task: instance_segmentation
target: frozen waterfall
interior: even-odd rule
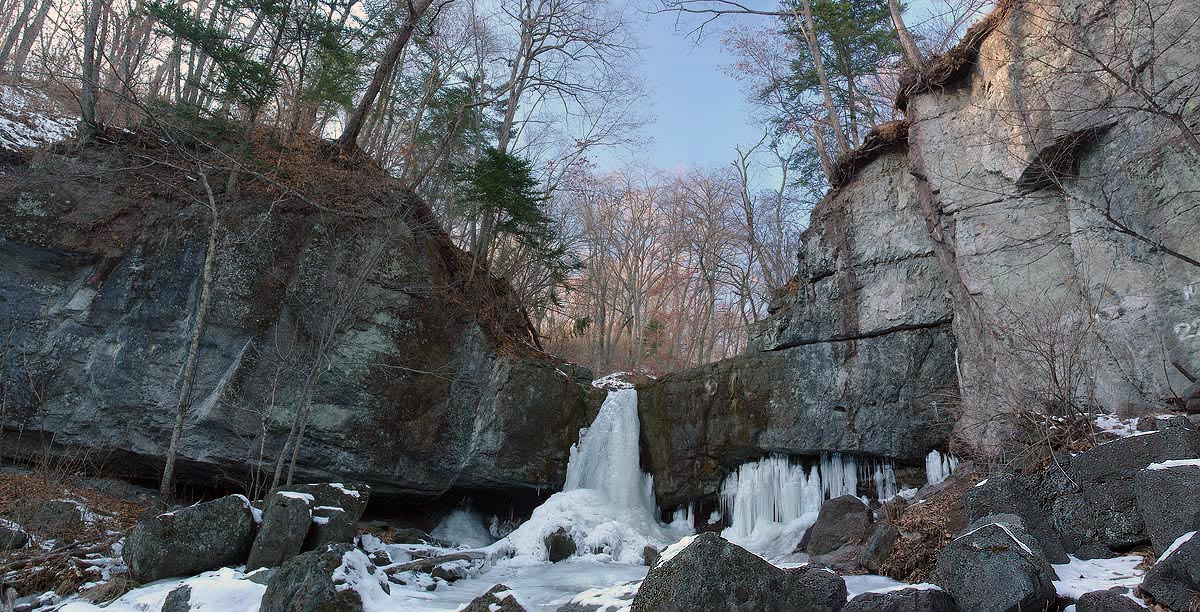
[[[600,492],[615,506],[643,511],[652,515],[655,511],[652,476],[642,472],[640,466],[640,425],[637,412],[637,393],[634,388],[610,390],[594,422],[581,436],[580,443],[571,447],[564,490],[591,489]]]
[[[531,518],[489,549],[511,555],[519,562],[540,562],[546,560],[545,537],[559,529],[565,529],[575,542],[580,555],[628,563],[641,563],[642,549],[648,545],[658,547],[682,536],[660,523],[653,493],[653,477],[641,471],[636,389],[611,387],[593,424],[581,433],[580,442],[571,448],[564,491],[554,494],[533,512]]]

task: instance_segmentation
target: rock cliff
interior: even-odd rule
[[[589,420],[589,389],[574,379],[575,373],[531,347],[526,320],[502,282],[470,282],[470,258],[451,245],[419,198],[382,173],[326,159],[311,166],[321,171],[297,180],[330,182],[320,200],[279,191],[277,184],[245,175],[236,198],[222,193],[213,303],[200,351],[198,379],[181,449],[180,476],[194,485],[247,486],[270,476],[307,385],[312,380],[311,413],[296,467],[296,482],[349,479],[367,482],[385,499],[419,504],[447,493],[501,492],[513,498],[562,485],[569,446]],[[7,457],[50,455],[57,464],[110,470],[139,478],[157,478],[168,439],[203,268],[208,221],[194,173],[165,166],[170,154],[135,135],[109,135],[118,140],[78,152],[14,156],[0,174],[0,389],[0,446]]]

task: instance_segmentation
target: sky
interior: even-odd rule
[[[643,71],[649,90],[646,112],[653,117],[647,128],[647,144],[633,154],[608,151],[597,154],[594,159],[602,169],[610,169],[632,160],[666,170],[691,166],[710,167],[728,164],[735,158],[734,146],[756,143],[762,132],[751,120],[742,84],[725,72],[724,66],[732,62],[732,56],[722,47],[718,31],[714,31],[698,43],[690,36],[685,22],[677,31],[675,14],[645,14],[639,23],[641,28]]]

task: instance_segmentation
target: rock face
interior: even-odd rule
[[[312,509],[313,499],[311,495],[278,490],[263,499],[262,521],[252,545],[246,565],[247,572],[263,567],[274,567],[299,554],[310,530],[313,514]]]
[[[1200,504],[1186,501],[1195,497],[1200,490],[1200,460],[1173,463],[1169,462],[1154,464],[1149,468],[1141,470],[1136,476],[1136,498],[1145,526],[1145,530],[1151,541],[1155,553],[1160,555],[1180,536],[1188,532],[1200,530]]]
[[[348,213],[316,209],[304,203],[262,192],[271,188],[246,180],[242,194],[222,209],[212,306],[199,359],[194,406],[183,437],[177,476],[205,486],[228,475],[241,479],[253,468],[269,474],[287,436],[322,338],[331,338],[311,397],[309,418],[294,477],[298,481],[333,481],[353,475],[393,501],[416,504],[456,490],[499,491],[533,498],[536,487],[557,487],[563,482],[569,446],[590,419],[589,390],[558,370],[554,362],[530,347],[526,321],[503,282],[481,282],[478,291],[468,286],[470,258],[450,244],[420,199],[381,172],[341,167],[325,158],[308,164],[322,197],[335,198],[347,189],[323,189],[348,180],[319,179],[321,171],[352,172],[359,199],[339,203]],[[0,203],[0,318],[13,324],[12,348],[27,358],[4,362],[8,408],[0,418],[0,454],[27,455],[52,436],[58,453],[84,450],[135,477],[158,472],[169,433],[206,249],[208,213],[187,203],[204,197],[193,177],[161,175],[155,170],[136,170],[128,152],[140,144],[103,144],[72,156],[45,154],[35,162],[6,159]],[[144,187],[170,183],[186,186],[178,190]]]
[[[759,557],[709,532],[699,535],[682,552],[650,569],[632,604],[632,612],[658,612],[708,610],[756,610],[764,612],[805,610],[815,612],[841,610],[845,603],[846,594],[844,580],[829,571],[813,568],[824,576],[793,575],[768,563]],[[841,595],[840,601],[835,597],[838,591]],[[835,583],[841,583],[839,591]]]
[[[1113,548],[1130,546],[1148,539],[1143,519],[1137,503],[1135,480],[1141,469],[1157,462],[1200,457],[1200,432],[1187,427],[1172,427],[1158,431],[1120,439],[1099,445],[1083,453],[1062,458],[1049,469],[1040,487],[1040,496],[1070,553],[1087,543],[1097,543]]]
[[[141,520],[126,538],[122,554],[131,578],[137,582],[144,583],[175,576],[187,576],[226,566],[237,566],[245,562],[252,543],[254,523],[249,502],[243,497],[236,494]]]
[[[1049,564],[1020,539],[1030,537],[1018,527],[1009,525],[991,524],[974,529],[947,544],[939,554],[933,581],[949,593],[960,609],[975,612],[1047,611],[1053,609],[1057,598],[1053,582],[1055,575]]]
[[[1145,575],[1141,586],[1142,590],[1149,594],[1156,602],[1178,611],[1192,611],[1200,604],[1200,539],[1195,532],[1189,532],[1176,540],[1165,555],[1157,561]]]
[[[854,495],[844,495],[827,501],[822,505],[816,522],[811,529],[808,540],[807,550],[810,555],[820,555],[832,552],[847,544],[861,544],[868,538],[872,522],[871,509]]]
[[[652,473],[659,502],[665,506],[683,504],[694,496],[715,493],[728,470],[771,451],[802,456],[834,451],[880,456],[919,466],[931,448],[944,448],[953,421],[938,402],[954,382],[954,342],[951,330],[952,305],[933,256],[934,242],[928,237],[901,152],[890,153],[862,171],[860,179],[822,201],[814,212],[800,255],[800,270],[773,314],[757,329],[750,354],[660,378],[639,388],[639,408],[644,438],[643,464]]]
[[[936,588],[907,588],[881,593],[863,593],[850,600],[843,612],[958,612],[959,610],[954,601],[946,592]]]

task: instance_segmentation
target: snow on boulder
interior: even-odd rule
[[[1166,606],[1173,610],[1186,611],[1200,609],[1200,537],[1196,537],[1198,532],[1192,531],[1178,537],[1168,548],[1143,578],[1141,589],[1150,595],[1155,602]]]
[[[1135,490],[1139,509],[1155,553],[1160,554],[1184,533],[1200,529],[1200,504],[1196,504],[1196,496],[1200,489],[1200,459],[1169,461],[1151,464],[1137,474]]]
[[[25,546],[29,540],[29,534],[18,524],[4,519],[0,519],[0,551],[21,548]]]
[[[312,509],[312,522],[301,550],[305,552],[325,548],[328,544],[352,543],[357,532],[356,524],[351,521],[349,513],[342,508],[333,506],[318,506]]]
[[[246,565],[247,571],[265,567],[275,567],[300,553],[305,540],[309,532],[312,519],[312,510],[313,496],[308,494],[283,491],[277,491],[268,495],[263,502],[262,513],[262,522],[253,543]]]
[[[1037,542],[1050,563],[1067,563],[1068,556],[1062,545],[1060,537],[1051,524],[1050,518],[1038,502],[1036,480],[1011,473],[1001,473],[993,475],[965,491],[964,502],[968,523],[976,524],[989,515],[1011,514],[1019,517],[1024,527]]]
[[[527,612],[527,608],[520,602],[510,588],[502,584],[496,584],[489,591],[473,600],[459,611],[462,612]]]
[[[144,583],[175,576],[187,576],[227,566],[237,566],[245,562],[252,544],[254,524],[249,501],[242,495],[232,495],[141,520],[131,531],[123,547],[122,556],[129,569],[129,576],[137,582]]]
[[[817,568],[808,568],[790,573],[771,564],[756,555],[710,532],[696,536],[685,548],[670,556],[666,552],[657,565],[650,570],[633,601],[632,612],[692,612],[698,610],[754,610],[762,612],[791,612],[798,610],[838,612],[845,605],[846,587],[844,581],[831,571]]]
[[[850,600],[842,612],[959,612],[959,609],[949,594],[932,584],[907,585],[903,587],[876,592],[863,593]]]
[[[950,594],[960,609],[975,612],[1007,612],[1013,610],[1028,612],[1048,610],[1055,604],[1057,598],[1053,582],[1055,575],[1052,567],[1025,542],[1031,539],[1020,526],[992,522],[970,531],[947,544],[939,554],[932,581]]]
[[[325,506],[340,507],[348,513],[348,519],[353,523],[360,521],[369,500],[371,488],[365,484],[347,484],[337,482],[333,483],[325,483],[290,485],[276,489],[276,491],[284,490],[312,496],[312,506]]]

